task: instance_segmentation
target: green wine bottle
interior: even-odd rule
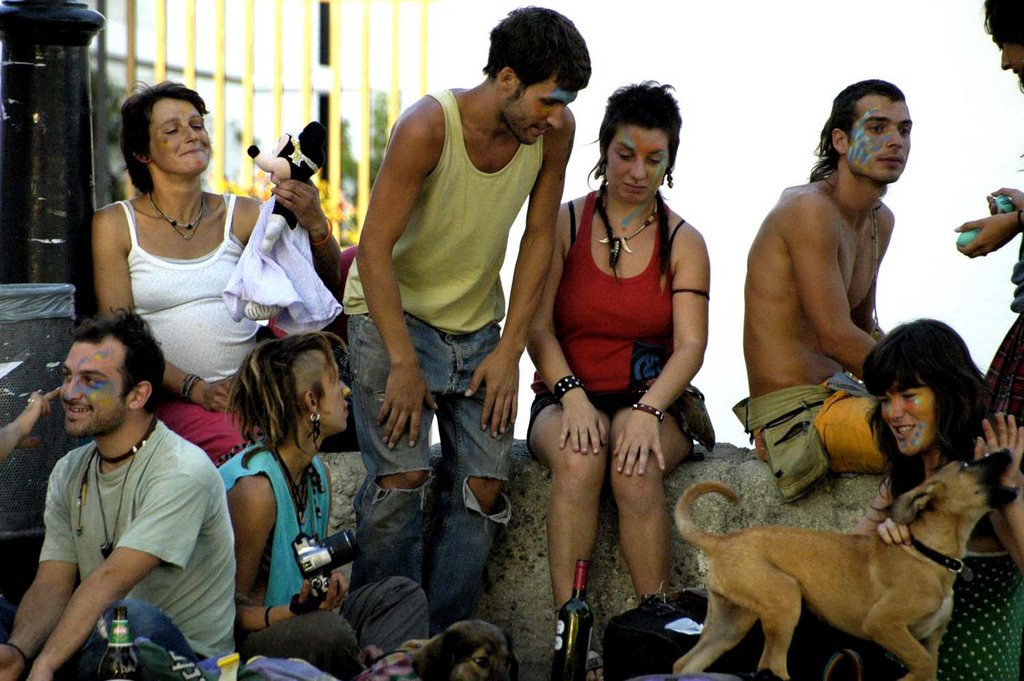
[[[586,667],[590,646],[593,623],[593,614],[586,600],[586,590],[589,562],[580,558],[576,563],[572,596],[560,609],[557,618],[551,681],[586,681]]]
[[[102,658],[97,671],[97,681],[142,681],[143,677],[137,651],[129,630],[127,610],[126,606],[117,606],[115,610],[110,630],[108,647]]]

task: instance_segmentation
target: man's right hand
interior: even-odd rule
[[[0,644],[0,681],[17,681],[25,671],[25,661],[21,654],[12,646],[5,644]]]
[[[409,447],[415,446],[420,434],[422,411],[423,405],[432,410],[436,410],[436,405],[419,365],[414,363],[408,366],[393,367],[386,384],[383,403],[376,419],[383,429],[383,438],[389,448],[394,448],[405,431],[409,432]]]
[[[193,390],[194,400],[210,412],[228,412],[230,390],[233,382],[233,378],[229,378],[211,383],[201,380],[197,382]]]

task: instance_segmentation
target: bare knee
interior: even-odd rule
[[[379,476],[376,481],[378,486],[383,489],[415,489],[420,487],[428,481],[429,477],[429,471],[423,470],[414,470],[382,476]]]
[[[498,506],[504,485],[504,481],[493,478],[469,477],[466,482],[477,501],[482,511],[486,514],[490,514]]]
[[[664,489],[662,477],[657,471],[648,468],[647,472],[643,475],[634,474],[629,476],[613,471],[611,478],[611,486],[613,498],[619,508],[645,510],[664,505]]]

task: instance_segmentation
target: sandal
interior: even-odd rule
[[[591,650],[588,654],[586,666],[587,676],[587,681],[604,681],[603,670],[603,660],[601,656],[597,651]]]

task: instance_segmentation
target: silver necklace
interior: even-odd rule
[[[204,214],[205,206],[205,201],[201,195],[200,206],[197,217],[191,222],[182,225],[185,231],[183,233],[179,227],[179,222],[167,216],[156,203],[151,191],[148,196],[154,208],[159,214],[184,240],[189,241],[196,235],[198,227]]]

